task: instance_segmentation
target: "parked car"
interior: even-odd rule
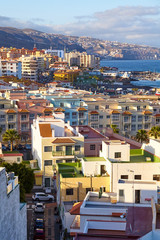
[[[2,150],[5,151],[7,150],[7,147],[6,146],[2,144]]]
[[[35,223],[35,229],[39,228],[40,229],[44,229],[44,222],[43,218],[36,218]]]
[[[46,194],[42,192],[38,192],[36,193],[32,196],[33,201],[34,200],[39,201],[53,201],[54,200],[54,196],[52,195]]]
[[[44,208],[45,208],[43,203],[36,203],[34,211],[36,212],[34,213],[44,213]]]
[[[35,229],[34,235],[34,239],[45,239],[45,233],[44,229],[36,228],[38,229]]]

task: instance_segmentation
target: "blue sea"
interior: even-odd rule
[[[160,60],[104,60],[106,59],[102,60],[101,59],[100,66],[113,67],[119,68],[117,69],[120,71],[148,71],[160,73]],[[134,82],[132,82],[133,85],[138,86],[145,86],[156,87],[160,88],[160,80],[155,81],[141,80],[140,81]]]
[[[115,67],[116,67],[120,70],[118,71],[149,71],[156,72],[160,73],[160,60],[104,60],[106,59],[102,60],[101,59],[100,66]]]

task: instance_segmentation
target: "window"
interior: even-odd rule
[[[69,118],[70,117],[70,113],[68,112],[66,112],[65,115],[66,118]]]
[[[149,121],[150,119],[150,117],[149,116],[145,116],[145,121]]]
[[[90,190],[91,192],[91,188],[86,188],[86,195]]]
[[[83,118],[84,116],[84,112],[79,112],[79,118]]]
[[[149,129],[149,124],[144,124],[144,129]]]
[[[23,123],[21,125],[21,131],[23,131],[27,130],[27,124]]]
[[[109,105],[107,105],[106,104],[105,109],[109,109]]]
[[[77,118],[77,113],[76,112],[72,112],[72,117],[73,119]]]
[[[138,130],[142,129],[142,124],[138,124]]]
[[[131,131],[135,131],[136,129],[136,125],[134,124],[135,125],[131,125]]]
[[[128,179],[128,175],[121,175],[121,179]]]
[[[17,157],[17,162],[20,162],[20,157]]]
[[[154,108],[153,111],[156,112],[158,110]]]
[[[95,150],[95,144],[91,145],[90,146],[90,150]]]
[[[52,160],[44,160],[44,165],[47,166],[52,166]]]
[[[67,189],[66,190],[66,195],[73,195],[73,188],[69,188]]]
[[[98,121],[98,114],[92,114],[91,117],[91,121]]]
[[[82,146],[78,145],[75,145],[75,151],[80,151],[80,147]]]
[[[99,128],[103,128],[103,125],[99,125]]]
[[[125,110],[129,110],[129,106],[127,106],[126,105]]]
[[[7,130],[6,129],[6,128],[5,124],[1,125],[0,126],[0,127],[2,130],[3,131]]]
[[[63,151],[63,146],[56,146],[56,151]]]
[[[100,115],[99,118],[102,119],[103,119],[103,115]]]
[[[124,116],[124,122],[128,122],[129,118],[128,116]]]
[[[74,121],[73,123],[72,121],[72,125],[76,126],[77,124],[78,123]]]
[[[102,193],[106,191],[106,188],[104,187],[100,187],[100,188],[102,192]]]
[[[0,121],[5,121],[5,115],[0,115]]]
[[[153,180],[160,181],[160,175],[156,174],[157,175],[153,175]]]
[[[156,120],[156,124],[159,124],[160,122],[160,118],[157,118]]]
[[[44,152],[52,152],[52,146],[44,146]]]
[[[140,111],[140,106],[137,106],[137,111]]]
[[[142,121],[142,116],[140,116],[142,115],[138,116],[138,120],[139,122]]]
[[[14,115],[8,115],[8,121],[13,121],[14,119]]]
[[[110,115],[106,115],[106,118],[109,119],[110,119]]]
[[[8,124],[8,129],[14,129],[15,125],[13,124]]]
[[[91,124],[91,127],[96,129],[97,127],[98,129],[98,124]]]
[[[119,114],[113,114],[112,116],[112,120],[115,121],[119,121]]]
[[[141,180],[141,175],[135,175],[134,178],[136,180]]]
[[[95,110],[99,110],[99,106],[95,106]]]
[[[121,158],[121,152],[115,152],[115,158]]]
[[[64,107],[64,103],[60,103],[60,107]]]
[[[106,128],[110,128],[110,125],[108,124],[107,123]]]
[[[21,116],[21,120],[23,121],[27,119],[27,116],[23,114]]]
[[[34,114],[30,114],[30,118],[32,119],[36,116]]]
[[[146,106],[144,104],[143,109],[146,109]]]
[[[132,122],[136,122],[136,115],[132,115]]]
[[[124,197],[124,190],[120,189],[119,190],[119,195],[120,197]]]
[[[4,108],[4,104],[0,104],[0,109],[3,109]]]

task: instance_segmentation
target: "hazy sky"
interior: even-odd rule
[[[81,1],[65,0],[58,1],[52,0],[29,0],[25,1],[15,0],[5,0],[0,3],[0,26],[5,26],[21,28],[31,28],[50,33],[56,33],[80,36],[90,36],[107,40],[124,42],[142,44],[146,44],[152,46],[160,47],[160,0],[108,0],[79,0]]]

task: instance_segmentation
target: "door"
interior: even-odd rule
[[[45,178],[45,187],[50,187],[50,178]]]
[[[66,155],[72,155],[72,146],[66,146]]]
[[[101,165],[101,175],[106,173],[105,166],[106,165]]]
[[[140,203],[140,190],[135,190],[135,203]]]

